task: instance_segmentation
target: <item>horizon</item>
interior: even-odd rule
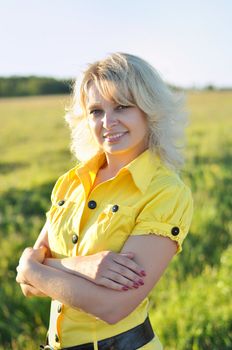
[[[211,84],[200,86],[194,85],[196,86],[188,86],[186,87],[179,85],[172,84],[167,81],[164,82],[170,87],[182,90],[220,90],[228,90],[228,91],[232,90],[232,83],[231,86],[219,86],[212,84]],[[49,79],[53,79],[59,81],[73,81],[76,79],[72,77],[57,77],[53,76],[33,75],[15,75],[9,76],[11,75],[7,76],[0,76],[0,79],[4,78],[5,79],[9,79],[20,78],[18,79],[25,78],[34,78]]]

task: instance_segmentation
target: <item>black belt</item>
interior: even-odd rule
[[[148,317],[147,317],[145,321],[141,324],[129,330],[109,338],[103,339],[105,340],[98,341],[98,350],[135,350],[145,345],[151,341],[155,336]],[[94,343],[85,343],[87,344],[78,345],[66,348],[62,348],[62,350],[94,350]],[[45,350],[53,350],[52,346],[47,345],[42,348]]]

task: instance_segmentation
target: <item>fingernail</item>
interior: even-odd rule
[[[138,288],[139,286],[140,285],[136,282],[134,282],[133,285],[134,288]]]
[[[146,273],[143,269],[141,272],[142,276],[146,276]]]
[[[128,291],[129,288],[125,286],[123,286],[122,289],[124,291]]]
[[[141,279],[138,281],[140,285],[144,285],[143,279],[142,281]]]

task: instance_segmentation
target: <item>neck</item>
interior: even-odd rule
[[[138,156],[142,153],[142,152],[138,154],[136,154],[134,155],[130,153],[129,155],[125,154],[111,154],[107,153],[106,156],[106,164],[104,169],[110,174],[113,176],[115,176],[120,170],[122,168],[128,164],[132,161]]]

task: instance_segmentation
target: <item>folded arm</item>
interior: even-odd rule
[[[132,312],[147,295],[160,278],[175,253],[177,248],[175,243],[168,238],[155,235],[130,237],[124,246],[122,252],[133,252],[135,257],[135,262],[143,267],[146,272],[145,284],[137,289],[130,289],[124,292],[120,292],[97,285],[85,279],[43,264],[27,256],[23,257],[18,270],[18,281],[23,281],[31,285],[50,297],[74,308],[79,308],[100,318],[108,323],[112,324],[117,322]]]
[[[123,290],[131,288],[137,288],[144,283],[143,279],[144,275],[144,271],[142,267],[137,264],[133,261],[134,254],[130,252],[126,253],[116,253],[109,251],[104,251],[88,256],[81,256],[69,257],[61,259],[57,259],[51,258],[51,255],[49,247],[47,224],[46,222],[38,237],[34,245],[33,249],[45,248],[46,259],[42,259],[44,264],[59,270],[82,277],[96,284],[116,290]],[[22,291],[25,296],[36,296],[45,297],[48,296],[34,286],[28,283],[20,283]]]

